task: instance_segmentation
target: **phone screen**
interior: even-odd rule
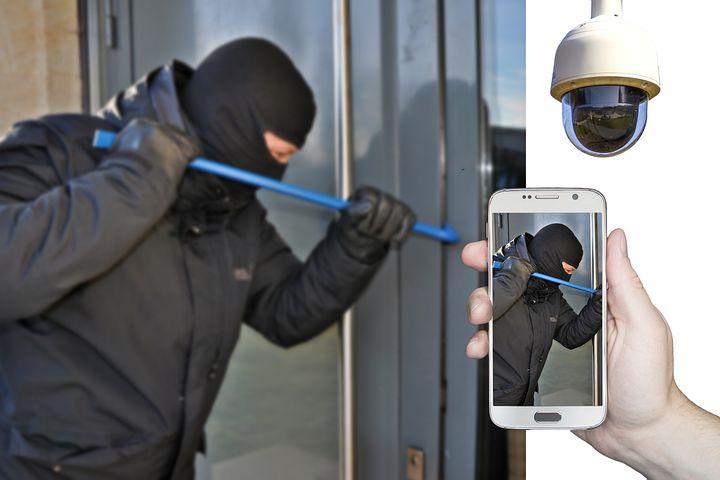
[[[604,273],[602,213],[544,213],[494,213],[492,218],[493,238],[492,252],[493,348],[492,394],[494,406],[602,406],[603,310],[602,286]]]

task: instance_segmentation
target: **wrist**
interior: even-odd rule
[[[618,459],[630,466],[648,478],[659,479],[690,478],[703,479],[717,478],[718,471],[708,472],[709,456],[714,451],[720,424],[717,418],[695,405],[673,384],[666,407],[654,422],[636,431],[626,439],[625,446]]]
[[[672,463],[671,450],[671,439],[678,423],[679,411],[684,408],[688,400],[677,387],[674,383],[668,395],[668,401],[665,407],[659,412],[654,420],[647,424],[640,427],[634,427],[624,436],[618,436],[622,439],[618,446],[618,460],[630,466],[647,477],[656,478],[670,478],[669,471]]]
[[[346,229],[337,224],[331,224],[331,234],[336,235],[341,247],[346,254],[355,260],[367,265],[373,265],[384,259],[390,246],[371,237],[369,237],[351,229]]]

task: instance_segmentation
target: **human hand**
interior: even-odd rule
[[[609,237],[607,244],[607,287],[608,308],[607,331],[608,407],[607,418],[603,424],[595,429],[575,431],[576,435],[587,442],[604,455],[627,464],[646,475],[661,476],[674,474],[648,465],[648,450],[653,450],[655,441],[672,436],[676,413],[690,403],[674,382],[672,336],[668,325],[662,314],[652,303],[628,257],[626,236],[622,230],[614,230]]]
[[[416,220],[414,213],[406,204],[390,195],[372,187],[360,187],[350,198],[350,205],[342,211],[337,224],[340,231],[340,239],[343,246],[350,255],[367,263],[374,263],[384,256],[389,246],[398,247],[407,239]]]
[[[501,269],[509,271],[528,278],[536,271],[536,267],[529,261],[518,257],[512,256],[507,256],[502,263]]]
[[[603,314],[602,313],[603,301],[603,296],[602,291],[598,290],[588,299],[587,305],[591,307],[594,312],[599,315]]]
[[[651,302],[629,260],[624,232],[616,230],[609,236],[607,245],[608,315],[607,323],[608,389],[608,414],[604,424],[594,429],[573,432],[604,455],[625,463],[649,478],[720,478],[720,419],[696,406],[680,391],[674,381],[673,368],[672,335],[664,317]],[[486,288],[479,288],[471,294],[468,301],[468,319],[472,324],[481,325],[489,322],[492,315],[492,306]],[[468,244],[463,251],[462,259],[465,264],[480,271],[487,271],[487,241]],[[486,331],[479,331],[471,339],[465,351],[470,358],[483,358],[489,353],[488,337]]]
[[[131,120],[117,136],[111,148],[111,153],[128,154],[145,162],[152,162],[158,164],[167,171],[183,170],[186,165],[201,153],[200,142],[192,130],[183,131],[170,125],[164,124],[145,118]]]
[[[467,309],[468,319],[471,324],[479,326],[487,324],[492,319],[492,304],[488,294],[487,287],[476,288],[470,295],[467,304]],[[488,272],[488,245],[486,240],[472,243],[466,245],[462,252],[461,257],[464,264],[480,272]],[[466,353],[468,357],[478,359],[484,358],[488,354],[489,348],[488,334],[486,330],[480,330],[472,336],[466,348]]]

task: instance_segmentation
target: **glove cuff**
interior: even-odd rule
[[[346,254],[350,257],[357,261],[367,265],[373,265],[383,260],[388,252],[390,245],[379,241],[371,237],[365,236],[353,229],[344,229],[336,220],[329,225],[328,236],[336,239]]]

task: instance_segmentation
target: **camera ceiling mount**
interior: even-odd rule
[[[644,30],[624,20],[622,14],[622,0],[592,0],[592,19],[580,25],[568,33],[557,49],[551,89],[551,95],[560,102],[565,93],[582,87],[602,85],[618,85],[638,88],[646,92],[649,99],[660,93],[660,83],[656,49],[653,40]]]

